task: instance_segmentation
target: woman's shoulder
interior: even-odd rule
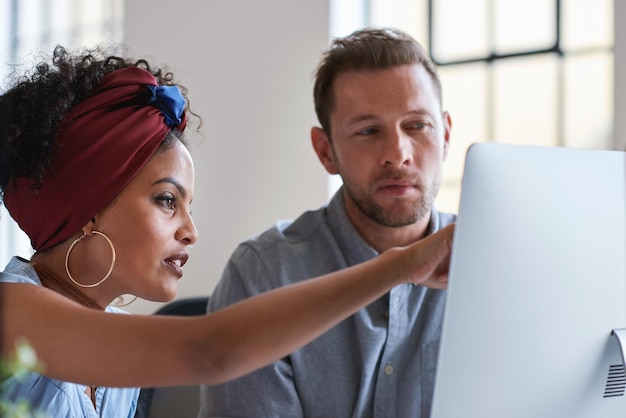
[[[32,265],[26,260],[20,257],[13,257],[6,266],[4,271],[0,273],[0,282],[15,283],[24,283],[37,285],[41,285],[40,279]]]
[[[28,260],[26,260],[20,257],[13,257],[7,265],[4,271],[0,273],[0,283],[18,283],[31,284],[41,286],[41,282],[35,270]],[[111,305],[106,308],[107,312],[123,314],[128,314],[128,312],[118,307]]]
[[[61,381],[44,376],[34,372],[30,372],[24,375],[14,376],[6,380],[1,386],[4,399],[14,401],[26,400],[33,410],[45,412],[52,416],[82,417],[95,418],[99,416],[86,394],[84,385]],[[97,389],[98,407],[101,416],[115,416],[126,417],[129,413],[134,413],[140,389],[134,388],[108,388],[102,387]]]
[[[53,412],[57,416],[84,416],[82,411],[84,404],[82,397],[82,391],[84,387],[76,384],[55,380],[34,372],[28,372],[27,374],[15,375],[6,380],[2,385],[4,399],[14,402],[18,402],[27,401],[31,410],[49,413]]]

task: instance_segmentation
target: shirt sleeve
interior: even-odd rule
[[[199,418],[218,417],[304,417],[293,378],[293,371],[288,356],[271,365],[237,379],[220,385],[202,385],[200,392],[200,405]],[[267,275],[260,258],[254,250],[244,245],[235,250],[225,269],[219,282],[209,300],[208,311],[214,312],[224,307],[251,296],[271,289]]]

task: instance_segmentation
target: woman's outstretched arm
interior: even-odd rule
[[[26,284],[0,283],[0,307],[2,356],[10,355],[17,339],[24,338],[32,345],[45,367],[44,374],[57,379],[98,386],[154,386],[201,383],[215,384],[232,379],[260,368],[294,351],[399,284],[410,282],[436,288],[445,288],[454,225],[452,225],[410,246],[392,249],[367,262],[310,280],[264,293],[211,314],[197,317],[179,317],[111,314],[85,308],[45,288]]]

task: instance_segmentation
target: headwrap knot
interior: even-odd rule
[[[159,86],[147,85],[147,86],[151,93],[151,97],[149,103],[157,107],[163,114],[167,126],[171,128],[175,127],[181,124],[184,111],[185,101],[178,87],[176,86]]]

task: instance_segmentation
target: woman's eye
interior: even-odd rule
[[[167,208],[172,210],[176,208],[176,198],[172,196],[166,195],[160,195],[155,198],[155,201],[161,205]]]

